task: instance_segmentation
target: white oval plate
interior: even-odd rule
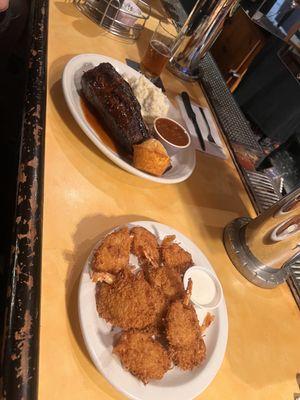
[[[83,72],[96,66],[102,62],[108,62],[112,64],[117,71],[121,74],[125,73],[129,77],[134,76],[139,77],[140,73],[123,63],[112,58],[95,54],[81,54],[71,59],[66,65],[64,69],[62,81],[64,95],[68,106],[74,118],[84,132],[95,145],[112,161],[120,167],[129,172],[140,177],[156,182],[168,184],[174,184],[186,180],[192,173],[195,167],[195,150],[192,144],[188,148],[177,153],[171,158],[172,168],[160,177],[156,177],[141,171],[137,169],[130,164],[119,155],[110,149],[101,139],[89,124],[84,115],[80,103],[80,98],[79,91],[81,87],[81,77]],[[167,116],[182,123],[182,119],[179,111],[170,103],[170,110]]]
[[[95,293],[95,285],[90,278],[90,264],[95,250],[100,244],[101,240],[94,248],[84,266],[79,287],[79,317],[82,331],[86,346],[96,367],[112,385],[130,399],[139,400],[189,400],[199,395],[210,383],[217,373],[222,363],[226,348],[228,333],[228,322],[226,305],[224,298],[218,308],[214,310],[215,320],[205,333],[205,341],[207,349],[207,356],[205,361],[198,367],[189,372],[184,372],[176,368],[168,371],[161,381],[153,381],[145,385],[137,379],[122,367],[118,358],[112,354],[114,332],[111,331],[111,325],[97,315]],[[194,263],[205,267],[214,272],[212,267],[207,259],[198,247],[190,240],[179,232],[166,225],[150,221],[138,221],[127,225],[128,227],[143,226],[162,240],[164,236],[175,234],[177,242],[192,255]],[[206,312],[196,308],[200,323],[204,318]]]

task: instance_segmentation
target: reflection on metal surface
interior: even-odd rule
[[[174,53],[168,65],[169,69],[178,76],[184,79],[191,80],[198,79],[200,75],[199,66],[199,62],[204,56],[213,43],[222,28],[224,21],[230,10],[236,2],[236,0],[198,0],[187,20],[183,26],[177,37]]]
[[[266,287],[273,287],[285,281],[290,271],[290,266],[295,264],[296,260],[300,258],[300,188],[299,188],[278,202],[253,220],[244,218],[232,221],[225,229],[224,234],[224,241],[226,249],[233,263],[246,278],[259,286]]]
[[[298,305],[298,306],[300,310],[300,258],[290,265],[290,272],[288,280],[288,283],[291,290]]]

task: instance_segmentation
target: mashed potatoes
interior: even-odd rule
[[[167,99],[160,89],[153,85],[147,78],[142,75],[139,77],[128,77],[123,75],[123,77],[130,85],[135,95],[141,106],[141,110],[142,116],[147,123],[152,124],[155,118],[160,117],[164,117],[168,115],[169,107]]]

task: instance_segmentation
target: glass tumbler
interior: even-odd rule
[[[141,61],[140,65],[142,73],[148,78],[153,79],[159,77],[166,64],[172,56],[172,52],[175,41],[176,35],[176,28],[171,22],[167,21],[160,21],[156,29],[153,34],[146,51]]]

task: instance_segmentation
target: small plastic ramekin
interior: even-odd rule
[[[191,142],[191,138],[188,132],[183,126],[173,119],[166,117],[159,117],[154,120],[154,129],[158,139],[163,145],[167,151],[167,152],[170,157],[175,154],[179,151],[185,149],[190,146]],[[188,140],[187,144],[183,146],[179,146],[172,143],[165,139],[159,132],[156,126],[156,121],[160,119],[165,119],[171,121],[177,125],[181,128],[182,128],[186,135]]]
[[[202,304],[198,302],[193,299],[193,290],[192,288],[191,300],[195,306],[205,309],[210,310],[216,309],[220,304],[223,299],[223,292],[222,287],[220,282],[214,273],[210,270],[204,267],[198,266],[195,266],[188,268],[184,275],[183,281],[185,289],[187,288],[189,278],[193,279],[193,274],[196,270],[200,270],[205,273],[211,278],[214,283],[216,291],[215,295],[213,299],[210,303],[204,304]]]

